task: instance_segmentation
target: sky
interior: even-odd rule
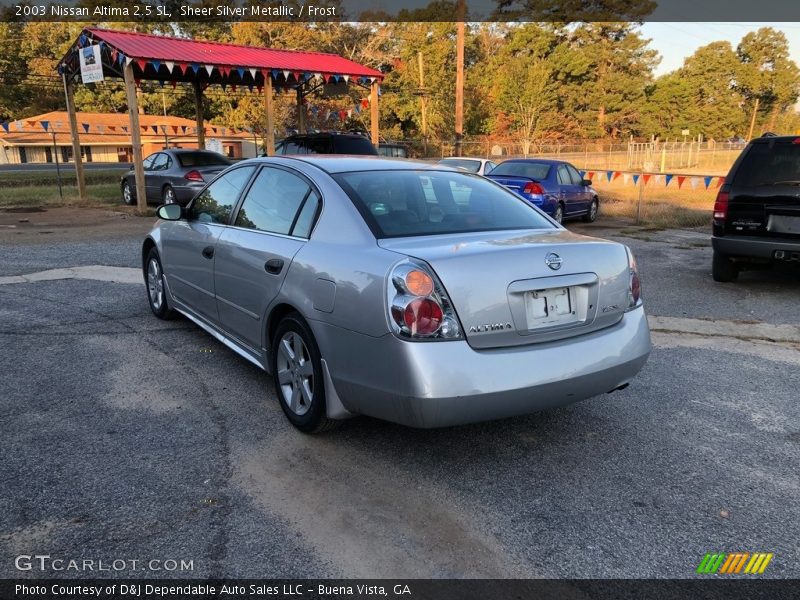
[[[734,49],[744,35],[759,28],[768,26],[784,32],[790,44],[791,57],[800,66],[800,22],[782,23],[726,23],[722,22],[704,23],[679,23],[649,22],[641,27],[642,36],[651,39],[651,47],[657,50],[663,59],[655,71],[658,76],[681,67],[685,58],[689,56],[698,48],[714,41],[725,40],[730,41]]]

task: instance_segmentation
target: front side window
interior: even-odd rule
[[[151,168],[152,171],[158,171],[165,170],[167,167],[168,156],[164,153],[160,153],[155,156]]]
[[[159,154],[155,153],[157,154],[152,154],[147,157],[143,160],[143,169],[146,170],[151,170],[152,168],[153,162]]]
[[[571,165],[566,165],[568,171],[573,184],[581,186],[583,185],[583,179],[576,169]]]
[[[239,167],[218,178],[197,196],[192,203],[190,214],[191,219],[209,223],[227,224],[233,208],[256,167]]]
[[[429,235],[502,230],[531,229],[551,229],[555,227],[543,215],[521,198],[506,189],[479,176],[460,172],[424,170],[397,170],[342,173],[333,177],[350,197],[377,238]]]
[[[316,193],[303,178],[282,169],[264,167],[257,175],[244,200],[235,220],[236,226],[272,233],[305,237],[309,234],[319,201]]]

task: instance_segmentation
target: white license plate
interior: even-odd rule
[[[800,234],[800,217],[784,215],[770,215],[768,221],[767,230],[771,232],[794,234]]]
[[[579,299],[575,288],[569,287],[562,287],[531,291],[525,294],[525,301],[528,329],[534,329],[559,324],[569,323],[581,320],[583,311],[577,304]]]

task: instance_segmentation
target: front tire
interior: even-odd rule
[[[122,197],[124,204],[129,206],[134,205],[136,201],[130,184],[127,180],[122,183]]]
[[[318,433],[331,429],[340,423],[339,421],[328,419],[326,413],[325,389],[320,353],[313,335],[308,326],[298,313],[291,313],[279,323],[272,342],[272,372],[276,391],[281,407],[289,421],[298,429],[305,433]]]
[[[712,276],[715,282],[734,282],[738,277],[740,270],[739,266],[727,255],[714,251],[712,262]]]
[[[592,201],[589,208],[587,212],[583,217],[583,222],[590,223],[595,221],[597,217],[599,209],[599,203],[597,198],[595,197]]]
[[[145,269],[145,280],[150,308],[154,315],[160,319],[169,320],[175,317],[176,313],[170,308],[167,300],[166,287],[163,271],[159,255],[156,248],[151,248],[148,254]]]

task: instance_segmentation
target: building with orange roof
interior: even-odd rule
[[[71,162],[73,151],[67,111],[54,111],[48,113],[15,121],[2,123],[0,131],[0,164],[45,163],[55,163],[55,155],[60,163]],[[77,120],[82,160],[89,162],[116,163],[127,163],[132,161],[132,144],[127,113],[101,113],[77,112]],[[139,114],[140,130],[143,156],[167,147],[176,148],[196,148],[198,144],[196,121],[179,117]],[[205,123],[205,147],[223,154],[231,158],[248,158],[258,155],[257,140],[252,133],[213,124]]]

